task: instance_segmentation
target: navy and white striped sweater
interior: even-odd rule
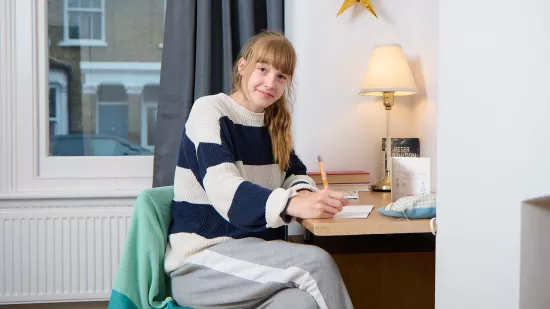
[[[172,220],[169,230],[169,244],[166,254],[165,267],[167,273],[182,267],[189,257],[209,247],[231,239],[250,237],[258,237],[268,240],[281,239],[284,231],[282,226],[291,220],[283,213],[290,198],[296,195],[296,191],[302,189],[317,191],[314,181],[306,175],[306,167],[295,154],[291,153],[290,166],[287,171],[281,171],[273,156],[270,136],[264,122],[264,114],[251,112],[223,93],[198,99],[194,104],[185,127],[180,146],[174,182],[174,199],[172,203]]]

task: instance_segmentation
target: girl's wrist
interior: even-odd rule
[[[293,217],[298,217],[294,210],[296,201],[296,198],[300,195],[296,195],[296,196],[289,198],[284,212],[286,216],[287,215]]]

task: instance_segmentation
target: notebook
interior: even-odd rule
[[[335,215],[333,218],[367,218],[368,216],[371,212],[374,206],[372,205],[355,205],[351,206],[345,206],[342,211]]]

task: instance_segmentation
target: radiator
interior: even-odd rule
[[[64,208],[26,209],[3,209],[0,213],[0,304],[13,303],[105,300],[109,299],[130,220],[132,207],[65,207]]]

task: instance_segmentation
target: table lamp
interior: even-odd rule
[[[361,89],[359,94],[363,96],[382,96],[384,105],[386,110],[386,120],[385,169],[385,173],[380,181],[370,187],[374,191],[391,191],[391,179],[389,173],[389,153],[391,153],[390,130],[390,112],[394,103],[394,96],[404,96],[416,94],[417,89],[409,67],[401,46],[396,44],[375,47],[370,58]]]

